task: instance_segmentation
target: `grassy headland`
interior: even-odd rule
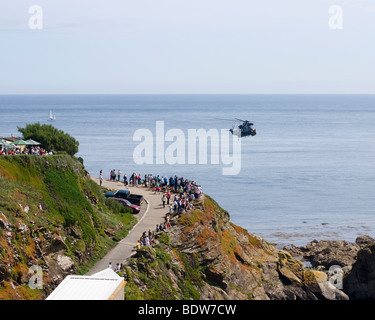
[[[100,187],[92,181],[82,164],[73,157],[66,155],[43,156],[22,155],[18,156],[5,156],[0,158],[0,299],[41,299],[56,286],[66,274],[73,272],[83,275],[99,259],[122,238],[127,234],[136,221],[131,213],[115,203],[106,200]],[[30,266],[40,266],[44,273],[42,290],[30,289],[28,285]]]

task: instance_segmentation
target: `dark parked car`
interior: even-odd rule
[[[138,214],[140,211],[140,207],[131,203],[131,202],[125,199],[119,198],[111,198],[114,200],[118,201],[123,204],[123,205],[132,209],[133,210],[133,214]]]
[[[115,192],[108,192],[104,195],[108,198],[110,197],[117,198],[125,199],[127,200],[133,204],[140,206],[143,200],[143,196],[139,195],[131,194],[129,190],[119,190]]]

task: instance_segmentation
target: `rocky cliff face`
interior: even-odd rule
[[[351,270],[344,278],[343,284],[345,292],[350,296],[350,299],[367,299],[365,300],[372,299],[371,300],[375,299],[375,242],[358,251],[357,260],[352,266]]]
[[[42,299],[54,286],[56,284],[63,280],[66,275],[77,272],[75,261],[70,257],[66,255],[67,247],[65,240],[58,234],[38,226],[29,226],[20,219],[17,224],[10,223],[4,214],[0,211],[0,228],[3,232],[3,236],[0,238],[2,253],[0,264],[0,298],[7,300]],[[32,276],[39,270],[41,278],[34,277],[34,282]],[[32,268],[33,266],[41,269]]]
[[[314,241],[304,247],[294,247],[278,250],[261,238],[230,222],[228,213],[220,208],[212,198],[205,196],[195,202],[195,210],[172,217],[171,228],[158,234],[157,245],[152,248],[142,248],[128,262],[125,268],[127,281],[126,290],[126,299],[348,299],[375,299],[375,258],[374,239],[364,236],[358,238],[354,245],[343,241]],[[87,173],[79,162],[68,156],[38,157],[20,157],[0,158],[0,299],[43,299],[67,274],[79,273],[79,268],[101,252],[106,252],[115,241],[123,237],[132,225],[131,215],[118,214],[105,205],[102,192],[96,184],[89,180]],[[337,289],[328,282],[327,268],[332,265],[338,265],[344,268],[343,291]],[[39,267],[43,274],[43,289],[30,289],[30,281],[34,265]],[[292,257],[304,257],[317,269],[307,268],[300,260]]]
[[[123,231],[135,223],[135,218],[129,213],[122,215],[113,211],[103,204],[105,200],[101,190],[89,177],[81,163],[67,155],[42,157],[30,156],[15,156],[1,157],[0,162],[0,300],[43,299],[69,274],[78,273],[80,267],[116,243],[111,239],[120,233],[120,237],[124,236]]]
[[[329,284],[326,273],[308,269],[298,260],[293,259],[287,251],[278,250],[264,240],[229,221],[229,214],[218,206],[216,202],[207,196],[195,202],[195,210],[172,217],[171,221],[172,225],[166,233],[159,234],[158,244],[153,248],[141,248],[134,257],[128,260],[126,271],[128,283],[126,287],[126,299],[263,299],[347,299],[346,294]]]
[[[312,240],[309,244],[299,247],[292,245],[288,248],[283,248],[294,256],[298,256],[311,263],[312,267],[323,269],[329,269],[331,266],[336,265],[348,269],[356,261],[359,250],[375,242],[375,240],[367,235],[363,235],[356,239],[355,243],[351,243],[341,240],[320,240],[322,241]]]
[[[311,263],[312,267],[316,268],[329,274],[331,268],[338,266],[339,273],[335,272],[339,277],[340,285],[343,291],[348,295],[350,299],[375,299],[375,239],[367,235],[358,236],[354,244],[346,241],[338,240],[325,240],[319,241],[315,240],[304,246],[298,247],[292,245],[290,248],[285,248],[294,256],[298,256]]]

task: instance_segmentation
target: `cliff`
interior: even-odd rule
[[[363,247],[358,251],[357,258],[352,266],[351,271],[346,274],[344,274],[343,285],[345,291],[349,295],[350,299],[357,300],[371,300],[375,299],[375,242],[368,245]]]
[[[374,239],[367,237],[358,237],[358,243],[350,245],[343,242],[314,242],[304,247],[279,250],[259,237],[232,223],[228,213],[206,194],[200,199],[194,200],[194,210],[172,216],[170,228],[157,234],[156,246],[144,247],[128,260],[123,271],[127,281],[125,289],[126,299],[242,299],[270,299],[274,300],[291,299],[348,299],[347,293],[353,299],[374,298]],[[91,180],[83,165],[76,159],[66,155],[40,157],[34,156],[12,156],[0,158],[0,299],[43,299],[69,274],[83,274],[111,248],[128,233],[136,221],[132,215],[105,199],[102,189]],[[344,274],[344,292],[335,288],[327,280],[327,273],[306,266],[292,255],[304,257],[320,270],[322,266],[338,265],[345,267],[353,264],[352,272]],[[42,275],[42,280],[36,277],[38,270]]]
[[[4,156],[0,158],[0,299],[14,300],[19,299],[43,299],[69,274],[85,273],[92,264],[101,257],[120,239],[124,237],[137,220],[128,212],[119,213],[118,209],[104,204],[105,199],[99,186],[89,179],[89,175],[80,162],[67,155],[45,156],[30,156]]]
[[[171,226],[167,231],[158,233],[155,247],[143,247],[132,257],[128,260],[126,268],[126,277],[128,282],[125,291],[126,299],[259,299],[265,300],[272,299],[348,299],[344,293],[328,283],[326,273],[307,268],[298,260],[293,259],[287,251],[278,250],[261,238],[230,222],[229,214],[224,210],[212,199],[206,195],[201,199],[195,201],[193,211],[173,216],[171,220]]]

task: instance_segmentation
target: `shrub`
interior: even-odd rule
[[[40,125],[40,123],[33,124],[27,124],[25,128],[18,127],[18,131],[23,134],[24,139],[32,139],[40,143],[42,147],[48,151],[61,152],[65,152],[72,156],[78,152],[79,142],[74,138],[60,130],[57,129],[51,125]]]
[[[168,245],[170,244],[170,238],[168,234],[167,233],[163,233],[158,239],[160,243]]]

